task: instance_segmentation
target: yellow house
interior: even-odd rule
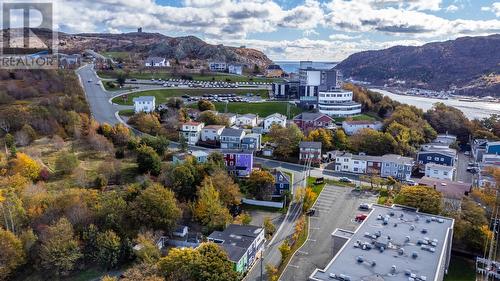
[[[266,69],[266,77],[271,78],[281,77],[283,74],[284,73],[280,66],[275,64],[270,64]]]

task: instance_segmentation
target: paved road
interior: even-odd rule
[[[473,181],[473,174],[469,172],[467,172],[468,163],[470,162],[474,162],[471,157],[466,155],[462,152],[458,152],[458,159],[456,167],[456,175],[455,180],[464,182],[465,183],[472,183]]]
[[[90,107],[91,113],[94,119],[101,123],[107,123],[113,125],[121,122],[116,118],[115,113],[120,110],[132,108],[131,106],[126,106],[114,105],[108,102],[109,99],[119,93],[105,91],[102,87],[92,65],[86,65],[77,70],[76,72],[80,79],[88,102]]]
[[[376,203],[376,196],[369,193],[362,193],[356,192],[349,188],[330,185],[326,185],[315,204],[313,208],[316,209],[316,214],[309,219],[309,236],[306,242],[292,258],[279,280],[285,281],[294,280],[307,280],[310,274],[317,268],[324,268],[333,257],[333,248],[331,234],[336,228],[340,228],[353,231],[360,225],[353,220],[356,214],[363,212],[358,210],[359,204],[364,202],[369,203]]]

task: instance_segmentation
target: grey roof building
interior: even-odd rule
[[[376,281],[442,281],[449,265],[450,259],[454,220],[449,218],[422,213],[413,208],[395,205],[391,207],[374,204],[368,216],[355,232],[338,229],[332,233],[333,249],[340,249],[324,269],[317,269],[310,275],[309,280]]]
[[[317,149],[321,149],[321,142],[302,141],[301,141],[299,144],[299,148],[308,148]]]

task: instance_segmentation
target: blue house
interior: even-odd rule
[[[500,154],[500,141],[489,141],[486,145],[486,154]]]
[[[261,134],[252,133],[244,136],[241,141],[241,148],[247,150],[260,151],[261,149]]]
[[[450,166],[454,166],[457,157],[457,153],[455,149],[448,148],[442,147],[427,147],[426,149],[419,151],[417,155],[417,159],[419,166],[420,171],[423,171],[425,164],[429,163],[433,163],[441,165]]]
[[[291,184],[291,180],[289,175],[279,170],[273,170],[273,175],[275,179],[275,189],[272,196],[275,197],[279,197],[283,195],[286,191],[290,191]]]

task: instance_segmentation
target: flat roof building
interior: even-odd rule
[[[308,279],[316,281],[324,280],[365,281],[442,281],[450,260],[454,220],[449,218],[422,213],[413,208],[396,205],[390,207],[375,204],[367,217],[354,233],[338,229],[332,233],[333,249],[340,249],[324,269],[316,269]]]

